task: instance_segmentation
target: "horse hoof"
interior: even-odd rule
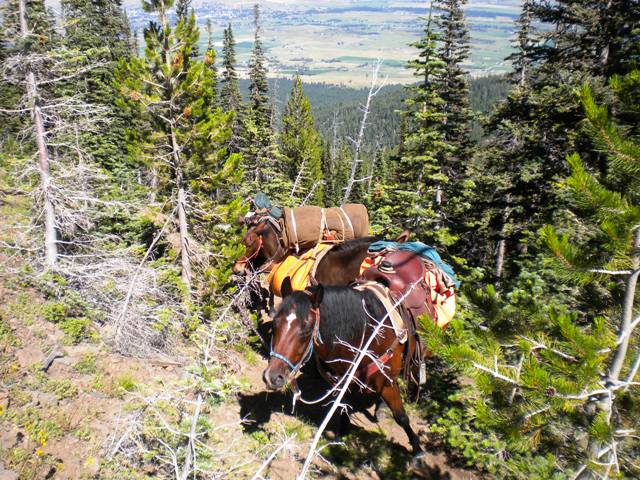
[[[375,412],[375,416],[376,422],[380,423],[381,422],[387,419],[392,419],[393,417],[392,413],[389,407],[384,403],[382,403],[376,408]]]
[[[424,452],[419,452],[414,455],[411,464],[411,473],[413,474],[413,478],[433,478],[433,469],[428,466],[426,456]]]

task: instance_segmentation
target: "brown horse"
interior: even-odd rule
[[[283,246],[277,228],[269,218],[265,217],[249,225],[242,241],[246,248],[244,256],[237,260],[233,267],[233,272],[238,275],[245,275],[250,268],[260,271],[268,271],[272,265],[282,261],[291,251]],[[329,285],[344,285],[354,280],[359,273],[360,266],[367,255],[368,246],[378,238],[372,237],[364,237],[343,242],[333,247],[321,260],[316,269],[315,281]]]
[[[405,412],[397,380],[404,368],[404,359],[412,357],[417,347],[415,336],[409,334],[405,343],[401,344],[387,317],[386,309],[374,294],[367,290],[362,291],[346,286],[324,287],[320,285],[311,287],[303,292],[290,292],[290,284],[285,280],[283,287],[288,293],[275,314],[269,363],[263,374],[263,379],[267,387],[272,390],[281,389],[311,357],[314,351],[321,371],[327,369],[341,377],[346,373],[362,347],[382,320],[384,326],[369,346],[370,355],[365,356],[358,368],[354,377],[369,390],[378,394],[390,409],[396,422],[404,429],[412,446],[414,454],[418,456],[422,451],[418,437],[411,427],[409,418]]]

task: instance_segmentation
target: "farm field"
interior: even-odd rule
[[[263,19],[262,32],[268,55],[270,76],[289,76],[300,72],[304,81],[322,82],[355,86],[362,86],[368,83],[369,64],[379,58],[384,62],[382,71],[390,83],[407,83],[412,81],[412,74],[405,69],[405,64],[415,53],[410,43],[420,38],[424,23],[419,19],[429,12],[425,1],[405,1],[359,0],[350,2],[330,1],[317,2],[276,0],[261,3]],[[473,77],[508,71],[510,65],[503,59],[510,54],[515,19],[519,14],[521,0],[510,0],[489,2],[471,0],[466,8],[471,34],[471,59],[465,66]],[[220,48],[223,29],[229,22],[234,27],[240,71],[245,70],[251,49],[253,35],[252,2],[221,0],[215,1],[195,0],[193,4],[201,27],[210,19],[214,28],[214,43]],[[140,31],[149,19],[136,0],[127,1],[127,10],[134,28]],[[201,28],[201,45],[207,42],[205,30]]]

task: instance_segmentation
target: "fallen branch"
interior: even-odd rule
[[[167,218],[159,233],[157,234],[148,248],[143,258],[137,268],[130,283],[128,291],[120,314],[117,319],[117,323],[118,325],[116,334],[119,333],[121,321],[126,314],[140,270],[144,265],[156,244],[163,234],[166,228],[173,218],[177,207],[176,207]]]
[[[258,480],[264,478],[260,475],[265,468],[275,459],[279,452],[288,447],[291,441],[295,439],[297,435],[294,433],[291,437],[287,438],[261,465],[254,475],[251,480]]]
[[[181,476],[178,480],[187,480],[192,470],[192,466],[194,466],[196,462],[196,451],[195,449],[196,433],[197,424],[202,404],[202,397],[200,393],[197,398],[196,404],[192,420],[191,428],[189,434],[189,442],[187,447],[187,451]]]

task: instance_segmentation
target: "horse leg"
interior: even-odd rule
[[[351,425],[350,418],[348,414],[348,413],[344,411],[340,413],[339,430],[339,434],[340,436],[344,436],[348,435],[351,429]]]
[[[394,382],[395,383],[386,383],[383,387],[380,393],[381,396],[384,401],[389,407],[397,424],[401,426],[407,434],[413,450],[414,455],[418,455],[422,453],[422,449],[420,445],[420,441],[418,436],[413,430],[410,424],[410,420],[404,408],[398,384]]]
[[[376,403],[374,415],[377,422],[381,422],[384,419],[389,417],[390,410],[388,406],[381,397]]]
[[[395,384],[386,385],[382,390],[381,395],[385,402],[389,407],[397,424],[401,426],[407,435],[413,450],[414,455],[418,455],[422,453],[422,449],[420,445],[420,441],[417,435],[413,430],[410,423],[410,420],[404,408],[398,386]]]

